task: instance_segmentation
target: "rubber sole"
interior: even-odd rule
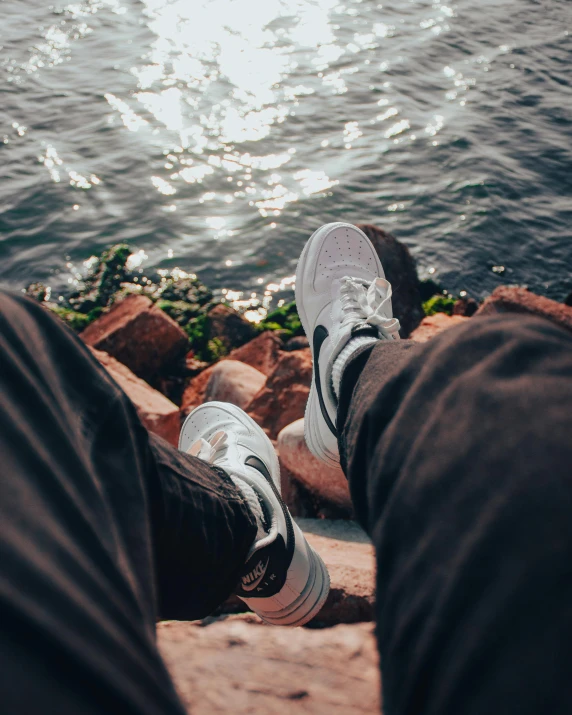
[[[282,611],[265,612],[258,610],[257,613],[262,620],[270,625],[295,627],[304,625],[317,615],[324,605],[330,590],[330,580],[328,570],[320,556],[307,544],[310,557],[310,571],[307,583],[299,597],[288,607]]]

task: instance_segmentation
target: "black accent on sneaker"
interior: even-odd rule
[[[271,474],[264,462],[255,455],[251,453],[244,461],[247,467],[251,467],[261,474],[270,485],[278,502],[282,508],[282,512],[286,523],[286,539],[285,550],[286,566],[284,570],[284,580],[279,588],[282,588],[286,579],[286,574],[290,566],[294,552],[295,543],[294,528],[292,525],[292,518],[279,490],[277,489]],[[251,558],[252,559],[257,555],[254,553]]]
[[[321,385],[321,381],[319,367],[319,356],[322,344],[329,334],[326,328],[321,325],[317,325],[314,331],[313,338],[313,345],[314,359],[313,359],[315,375],[315,384],[322,415],[329,429],[333,435],[337,437],[337,432],[335,427],[331,420],[324,402]]]
[[[255,552],[246,563],[243,570],[235,593],[242,598],[265,598],[274,596],[281,591],[286,581],[288,569],[292,560],[292,556],[288,554],[288,550],[281,534],[278,534],[276,538],[272,543],[265,546]]]
[[[295,536],[291,516],[287,507],[283,501],[280,492],[277,488],[265,463],[256,456],[251,454],[245,460],[245,465],[252,467],[262,474],[269,483],[282,509],[286,523],[287,537],[286,550],[287,564],[286,571],[288,569],[294,553],[295,543]]]

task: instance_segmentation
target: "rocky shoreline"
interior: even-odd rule
[[[379,682],[373,632],[367,622],[373,619],[374,589],[374,554],[368,539],[354,523],[347,482],[341,470],[329,468],[313,457],[303,441],[303,417],[311,380],[311,354],[293,302],[273,311],[257,326],[216,296],[194,275],[181,272],[150,277],[129,270],[130,248],[119,244],[99,257],[80,290],[54,303],[47,288],[35,283],[25,291],[75,329],[94,355],[130,397],[146,427],[176,446],[182,420],[194,407],[208,400],[229,401],[247,411],[272,439],[280,457],[283,498],[330,570],[333,586],[324,608],[312,624],[314,631],[266,629],[253,614],[227,615],[246,610],[243,602],[231,597],[214,617],[197,624],[167,623],[159,626],[159,642],[183,698],[194,712],[226,712],[228,702],[238,702],[236,712],[291,712],[301,700],[304,712],[372,713],[378,709]],[[409,249],[378,227],[362,225],[378,252],[394,291],[394,312],[402,323],[401,335],[422,343],[448,328],[478,315],[515,312],[545,316],[572,332],[572,299],[561,304],[518,287],[501,286],[481,304],[467,296],[453,297],[434,283],[420,283]],[[262,648],[271,661],[258,681],[248,663],[257,659]],[[356,666],[351,675],[325,655],[331,650]],[[197,658],[202,657],[200,679],[196,679]],[[301,648],[305,651],[303,668],[297,658]],[[232,653],[240,649],[240,667]]]
[[[57,302],[50,301],[49,288],[34,283],[25,290],[72,327],[133,401],[145,426],[176,445],[182,419],[195,407],[207,400],[229,401],[247,411],[260,424],[274,442],[280,455],[285,498],[295,516],[349,518],[352,512],[346,481],[341,471],[328,468],[312,456],[303,440],[303,417],[311,380],[311,354],[293,302],[271,312],[257,326],[215,295],[196,276],[178,270],[149,277],[130,267],[131,249],[123,244],[108,249],[96,261],[80,289]],[[481,304],[467,296],[454,297],[433,283],[420,283],[413,258],[406,247],[388,233],[373,225],[361,225],[376,249],[394,290],[393,308],[401,323],[401,336],[420,342],[475,315],[506,311],[544,315],[572,331],[572,307],[531,293],[523,288],[502,286]]]

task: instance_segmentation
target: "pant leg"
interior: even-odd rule
[[[230,592],[256,530],[237,490],[226,475],[148,435],[127,398],[78,339],[42,307],[25,298],[0,292],[0,673],[0,702],[5,713],[130,713],[184,713],[156,647],[155,630],[156,616],[193,618],[204,615]]]
[[[344,372],[338,419],[342,459],[360,518],[372,537],[377,553],[377,614],[385,715],[563,714],[572,712],[572,373],[572,335],[541,319],[507,315],[474,319],[422,346],[382,342],[358,355]]]

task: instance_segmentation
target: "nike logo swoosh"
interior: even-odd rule
[[[314,331],[313,338],[314,365],[315,381],[315,385],[318,396],[319,403],[322,414],[327,426],[333,435],[337,438],[337,431],[328,413],[322,394],[321,380],[319,364],[319,357],[321,348],[323,343],[329,334],[326,328],[321,325],[317,325]]]
[[[244,581],[244,577],[243,577],[241,586],[242,590],[249,592],[255,589],[263,579],[267,570],[269,562],[269,557],[264,566],[256,579],[252,582],[247,585]]]

